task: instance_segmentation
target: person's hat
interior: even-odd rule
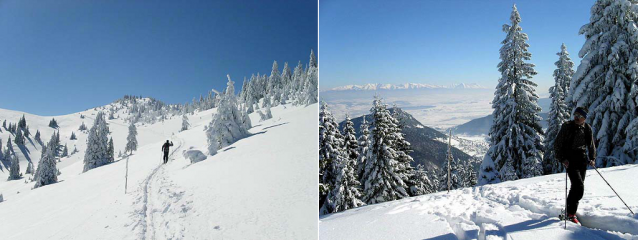
[[[588,113],[586,109],[581,107],[577,107],[575,110],[575,113],[580,115],[584,117],[585,118],[587,118],[587,115]]]

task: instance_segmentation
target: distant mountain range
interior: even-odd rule
[[[349,85],[337,87],[327,90],[330,91],[346,91],[353,90],[358,91],[381,90],[397,90],[420,89],[488,89],[485,87],[474,83],[468,84],[460,83],[456,84],[446,85],[440,85],[422,84],[416,83],[394,84],[371,84],[357,85]]]
[[[447,144],[440,141],[440,139],[447,139],[447,135],[440,132],[432,128],[423,125],[411,115],[403,111],[403,122],[404,127],[401,131],[405,134],[405,138],[411,145],[413,152],[409,154],[414,160],[411,165],[415,167],[419,164],[423,164],[428,169],[437,168],[435,169],[440,169],[447,160]],[[452,151],[454,158],[459,159],[463,162],[469,161],[472,157],[456,147],[452,147]],[[357,132],[357,139],[360,134],[360,126],[362,122],[363,116],[351,119],[354,124]],[[373,118],[369,114],[364,116],[368,122]],[[339,128],[343,130],[344,121],[339,124]],[[393,112],[393,108],[388,109]]]

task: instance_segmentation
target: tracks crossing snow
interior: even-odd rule
[[[137,201],[141,202],[141,209],[137,211],[138,215],[140,218],[133,227],[133,229],[141,226],[141,232],[138,236],[142,239],[156,239],[156,231],[155,226],[157,225],[154,217],[156,210],[155,205],[161,203],[157,203],[154,195],[158,186],[156,186],[158,182],[156,180],[158,172],[165,173],[164,164],[160,163],[145,179],[142,184],[143,185],[141,197],[140,195]],[[171,152],[168,159],[173,159],[173,155],[183,146],[183,139],[178,139],[178,144]],[[167,181],[165,176],[162,176],[160,184],[165,184]],[[162,190],[162,185],[158,187]],[[166,174],[158,174],[162,175]]]

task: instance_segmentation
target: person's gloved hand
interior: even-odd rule
[[[590,166],[594,167],[595,165],[595,164],[594,160],[590,160],[589,163]]]
[[[568,161],[564,161],[562,162],[565,167],[567,168],[569,164],[569,162]]]

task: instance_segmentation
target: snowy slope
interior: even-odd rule
[[[565,192],[565,174],[557,174],[478,187],[455,190],[449,193],[443,192],[362,207],[335,214],[324,216],[320,219],[320,239],[515,239],[519,240],[560,239],[638,239],[638,216],[631,216],[626,208],[594,170],[588,170],[585,184],[585,195],[579,207],[578,216],[584,226],[580,227],[569,223],[566,230],[563,224],[557,217],[564,205]],[[599,170],[635,212],[638,210],[638,194],[635,190],[635,177],[638,173],[638,165],[626,165]]]
[[[256,239],[316,239],[317,200],[316,179],[307,177],[316,174],[317,144],[316,119],[317,103],[306,107],[280,106],[272,108],[273,118],[261,123],[257,114],[250,115],[254,127],[249,132],[254,133],[201,162],[193,164],[182,155],[183,150],[194,149],[206,152],[206,139],[203,129],[210,121],[215,109],[189,115],[191,129],[179,133],[182,116],[175,116],[163,122],[137,126],[139,148],[128,160],[128,192],[124,194],[126,159],[115,158],[117,162],[82,173],[84,149],[87,135],[76,130],[83,120],[90,129],[96,110],[92,109],[79,113],[54,117],[59,121],[62,144],[68,142],[70,152],[75,144],[80,152],[68,158],[62,158],[58,166],[61,172],[58,183],[34,189],[32,182],[24,182],[30,175],[21,180],[6,181],[7,172],[0,172],[0,194],[4,194],[4,202],[0,202],[0,215],[4,221],[0,225],[1,239]],[[122,119],[107,120],[114,140],[116,155],[126,145],[127,125]],[[50,118],[26,114],[27,123],[32,133],[39,129],[45,143],[53,131],[48,125]],[[169,163],[161,166],[161,144],[168,139],[174,142]],[[22,113],[0,109],[0,120],[6,119],[16,123]],[[40,157],[39,145],[28,143],[27,147],[35,166]],[[21,159],[21,173],[26,169],[26,162],[16,146],[16,151]],[[72,130],[79,140],[68,140]],[[7,132],[3,130],[0,136],[6,143]],[[86,115],[86,119],[80,119],[80,114]],[[126,114],[119,111],[116,116]]]

